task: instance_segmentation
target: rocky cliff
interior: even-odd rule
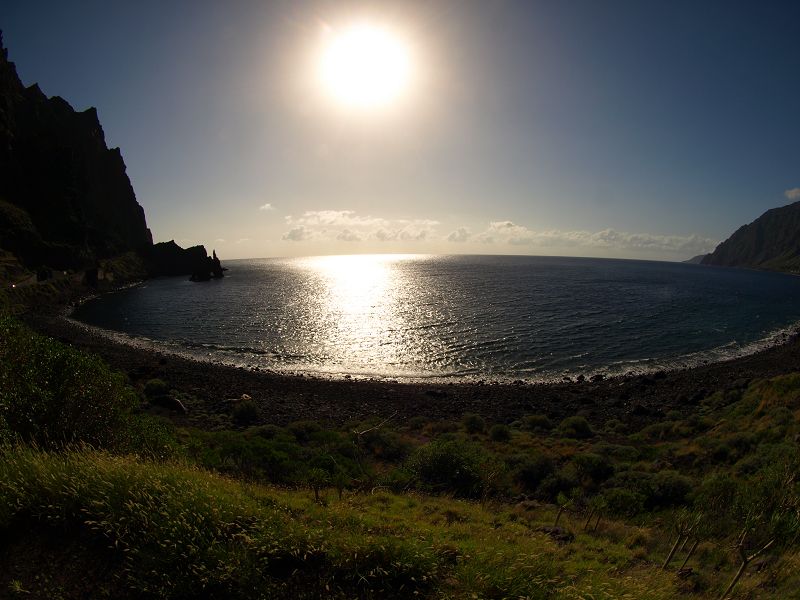
[[[786,206],[769,210],[753,222],[741,227],[725,241],[719,244],[713,252],[703,259],[702,264],[756,268],[794,272],[800,271],[800,201]]]
[[[200,245],[184,249],[173,240],[152,245],[145,258],[148,271],[153,275],[173,276],[190,274],[193,281],[206,281],[213,278],[222,278],[224,270],[214,251],[213,257],[209,257],[204,246]]]
[[[14,64],[10,62],[0,34],[0,247],[14,253],[28,267],[82,268],[101,258],[118,255],[131,250],[143,252],[153,244],[143,210],[137,201],[119,149],[108,149],[95,108],[78,113],[61,97],[47,98],[37,85],[24,87],[17,74]]]
[[[192,275],[197,281],[222,276],[223,270],[217,258],[208,256],[203,245],[183,250],[173,242],[153,245],[143,209],[136,199],[120,150],[108,148],[95,108],[77,112],[61,97],[46,97],[36,84],[26,88],[22,83],[3,45],[0,31],[0,255],[12,257],[30,271],[45,272],[52,270],[94,271],[106,264],[104,260],[124,256],[131,276],[140,277],[146,268],[149,275]],[[130,265],[131,257],[137,258],[139,265]]]

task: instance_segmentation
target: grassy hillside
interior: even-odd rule
[[[337,429],[306,421],[285,427],[247,427],[257,407],[241,401],[219,424],[219,431],[178,428],[150,414],[167,402],[187,397],[157,379],[136,390],[98,358],[86,356],[3,318],[0,331],[0,597],[228,597],[629,598],[719,598],[742,571],[731,592],[735,598],[800,598],[798,443],[800,435],[800,374],[740,384],[713,394],[696,407],[634,432],[621,422],[590,423],[578,414],[557,424],[540,415],[523,415],[510,426],[488,423],[479,415],[467,415],[459,422],[395,422],[349,423]]]

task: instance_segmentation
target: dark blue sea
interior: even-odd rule
[[[91,300],[75,310],[74,319],[123,334],[136,343],[153,344],[202,359],[264,369],[341,376],[415,379],[432,377],[540,381],[600,373],[611,375],[684,367],[741,356],[782,340],[800,319],[800,277],[774,273],[663,262],[547,257],[388,255],[358,255],[228,261],[227,278],[196,284],[184,278],[162,278]]]

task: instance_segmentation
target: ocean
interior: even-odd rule
[[[512,381],[549,381],[601,374],[607,376],[686,367],[742,356],[785,339],[800,320],[800,278],[784,274],[663,262],[555,257],[501,256],[352,255],[226,261],[229,271],[224,279],[195,284],[182,277],[153,279],[134,287],[97,297],[79,306],[73,315],[76,320],[120,334],[139,344],[152,344],[197,358],[259,369],[340,377],[418,380],[431,378]]]

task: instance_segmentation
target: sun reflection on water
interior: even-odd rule
[[[391,365],[402,361],[404,350],[403,345],[396,343],[397,334],[405,329],[404,309],[408,295],[413,292],[414,282],[408,280],[408,274],[397,266],[403,261],[420,259],[419,255],[345,255],[315,257],[304,260],[304,268],[312,272],[319,287],[315,294],[316,298],[306,300],[314,303],[309,315],[315,322],[312,328],[320,334],[317,340],[330,362],[342,365]]]

